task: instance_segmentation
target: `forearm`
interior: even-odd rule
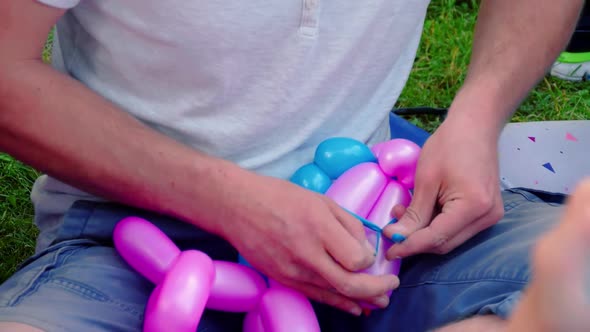
[[[217,233],[213,216],[208,216],[213,201],[224,195],[222,184],[234,181],[233,177],[244,172],[228,162],[206,156],[184,146],[150,129],[74,80],[59,73],[36,59],[0,66],[0,149],[36,168],[81,189],[115,201],[175,216]]]
[[[482,0],[480,11],[475,33],[472,57],[465,83],[455,100],[449,116],[467,117],[478,123],[484,123],[495,133],[499,133],[504,124],[533,87],[543,75],[568,42],[583,4],[582,0],[561,1],[547,0]],[[473,109],[474,105],[478,105],[478,109]]]

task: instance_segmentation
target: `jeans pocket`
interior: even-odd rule
[[[17,272],[32,263],[45,256],[53,253],[57,251],[61,252],[70,250],[81,246],[85,247],[98,245],[98,243],[92,240],[86,239],[73,239],[71,240],[61,241],[53,244],[28,258],[20,264],[19,264]]]
[[[93,241],[85,240],[72,240],[70,241],[64,241],[49,247],[25,260],[19,267],[15,274],[8,279],[2,287],[8,289],[9,296],[8,305],[11,306],[18,304],[20,300],[36,290],[45,280],[51,272],[59,267],[70,256],[80,249],[97,245]]]

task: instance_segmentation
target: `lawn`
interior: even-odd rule
[[[429,9],[422,42],[417,56],[416,63],[406,87],[396,106],[401,107],[427,106],[446,107],[451,103],[453,96],[462,83],[470,54],[470,47],[477,10],[477,1],[462,1],[458,6],[454,0],[434,0]],[[17,265],[33,252],[36,230],[31,223],[33,212],[29,199],[29,190],[38,173],[5,155],[0,155],[0,283],[12,274]],[[569,119],[590,119],[590,83],[572,83],[546,77],[522,104],[512,121],[564,120]],[[438,119],[429,117],[415,117],[411,121],[431,131],[439,124]],[[44,57],[48,59],[47,49]],[[48,44],[52,41],[50,36]]]

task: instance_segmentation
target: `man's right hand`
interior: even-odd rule
[[[374,247],[367,241],[364,228],[360,222],[327,197],[296,186],[286,181],[252,174],[248,174],[244,179],[244,186],[227,197],[226,207],[233,211],[233,220],[218,221],[226,225],[221,232],[253,266],[266,275],[301,292],[311,299],[331,305],[359,316],[361,309],[357,301],[368,301],[380,307],[388,306],[389,299],[386,293],[399,285],[399,280],[395,275],[375,276],[358,272],[374,263]]]

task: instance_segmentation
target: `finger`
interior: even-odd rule
[[[402,243],[392,246],[387,253],[387,257],[391,259],[408,257],[420,253],[424,253],[436,251],[440,248],[446,248],[451,245],[450,241],[462,231],[471,226],[466,226],[467,221],[470,225],[473,219],[473,211],[467,202],[456,200],[448,203],[443,207],[443,211],[435,217],[430,225],[413,233]]]
[[[362,223],[353,216],[341,208],[332,206],[331,208],[333,215],[340,224],[328,224],[330,227],[323,230],[323,234],[320,234],[325,249],[331,256],[336,261],[349,271],[360,271],[369,267],[375,262],[375,249],[367,240]]]
[[[352,314],[358,316],[362,313],[362,309],[359,304],[355,301],[334,291],[319,287],[315,285],[303,282],[294,282],[284,281],[283,284],[288,287],[297,290],[310,299],[322,303],[332,306],[341,310]]]
[[[446,243],[438,247],[434,247],[430,252],[436,254],[446,254],[458,247],[465,242],[482,231],[490,227],[494,223],[490,223],[488,215],[470,224],[451,239]]]
[[[392,212],[391,214],[393,218],[395,218],[399,220],[405,214],[406,208],[404,205],[398,204],[393,207]]]
[[[340,294],[335,290],[321,288],[311,284],[301,283],[301,289],[300,291],[313,300],[333,306],[347,312],[358,315],[358,309],[361,301],[370,304],[374,305],[380,308],[386,308],[390,302],[390,297],[386,294],[375,297],[363,299],[352,299]]]
[[[442,245],[434,248],[428,252],[436,254],[445,254],[453,250],[474,236],[497,223],[503,216],[504,212],[504,208],[502,199],[500,195],[498,195],[495,200],[492,208],[483,215],[462,229],[452,238]]]
[[[421,253],[429,253],[442,255],[450,252],[480,232],[490,227],[491,224],[487,221],[488,217],[484,217],[470,224],[456,235],[446,241],[442,241],[428,249],[418,250]],[[392,251],[392,255],[403,257],[407,257],[415,254],[415,251],[410,251],[404,252],[402,248],[402,252]],[[429,234],[423,233],[422,230],[413,234],[412,237],[417,236],[432,236]],[[427,228],[423,230],[429,229]]]
[[[328,203],[331,211],[338,220],[344,227],[359,243],[363,244],[368,243],[371,253],[373,250],[367,240],[366,231],[361,221],[355,216],[339,206],[334,201],[330,200]]]
[[[300,272],[294,276],[289,276],[290,280],[296,280],[300,283],[312,286],[318,289],[326,290],[326,291],[334,293],[338,293],[338,290],[334,287],[322,277],[316,273],[311,271],[311,269],[306,269],[296,268]],[[389,296],[385,295],[379,295],[381,296],[358,299],[355,300],[361,300],[367,303],[369,303],[381,308],[385,308],[389,303]]]
[[[394,289],[399,286],[399,280],[397,276],[393,275],[382,275],[376,276],[365,273],[358,273],[347,271],[329,257],[329,256],[325,255],[316,261],[318,265],[314,267],[318,274],[333,286],[338,292],[347,297],[357,299],[368,299],[381,296]]]
[[[323,289],[337,291],[329,282],[327,282],[324,278],[314,271],[314,269],[306,266],[306,262],[302,261],[293,261],[290,265],[285,262],[277,269],[281,275],[292,280],[296,280],[300,282],[307,283]],[[314,256],[312,254],[307,256]]]
[[[503,202],[501,196],[498,196],[491,210],[487,213],[463,229],[444,245],[434,249],[431,253],[445,254],[456,248],[474,236],[497,223],[503,216],[504,210]]]
[[[395,243],[401,243],[413,233],[429,225],[437,202],[437,198],[439,187],[434,187],[427,181],[422,180],[422,178],[416,178],[416,185],[415,194],[409,206],[405,210],[397,222],[387,225],[384,229],[385,237],[392,238]]]

